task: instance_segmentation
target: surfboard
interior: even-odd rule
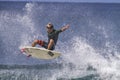
[[[60,56],[61,55],[60,52],[48,50],[47,49],[35,47],[25,46],[26,47],[22,47],[21,50],[22,53],[29,57],[31,57],[39,59],[49,59],[47,60],[51,59],[54,59]]]

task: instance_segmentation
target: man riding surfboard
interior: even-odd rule
[[[47,42],[40,40],[34,40],[32,44],[32,47],[34,47],[38,44],[43,47],[49,50],[54,50],[55,48],[55,46],[57,42],[59,36],[59,32],[60,33],[64,31],[69,28],[69,25],[68,24],[64,26],[59,30],[55,30],[53,24],[52,23],[48,23],[46,26],[47,31],[48,35],[48,42]]]

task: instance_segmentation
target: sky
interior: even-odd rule
[[[0,0],[1,1],[34,1],[47,2],[94,2],[107,3],[120,3],[120,0]]]

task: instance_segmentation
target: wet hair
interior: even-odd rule
[[[53,28],[54,28],[54,27],[52,23],[48,23],[46,26],[46,27]]]

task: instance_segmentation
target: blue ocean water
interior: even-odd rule
[[[120,78],[120,53],[119,55],[120,49],[120,44],[119,46],[120,40],[120,4],[104,3],[69,3],[39,2],[2,2],[1,0],[0,5],[0,55],[1,53],[0,60],[0,79],[3,80],[119,80]],[[53,23],[56,29],[59,29],[66,24],[70,24],[70,28],[64,32],[60,34],[58,42],[56,46],[56,50],[62,53],[62,57],[52,60],[40,60],[33,58],[28,58],[19,51],[20,47],[25,46],[30,46],[32,42],[36,39],[41,39],[47,41],[47,34],[45,25],[49,22]]]

